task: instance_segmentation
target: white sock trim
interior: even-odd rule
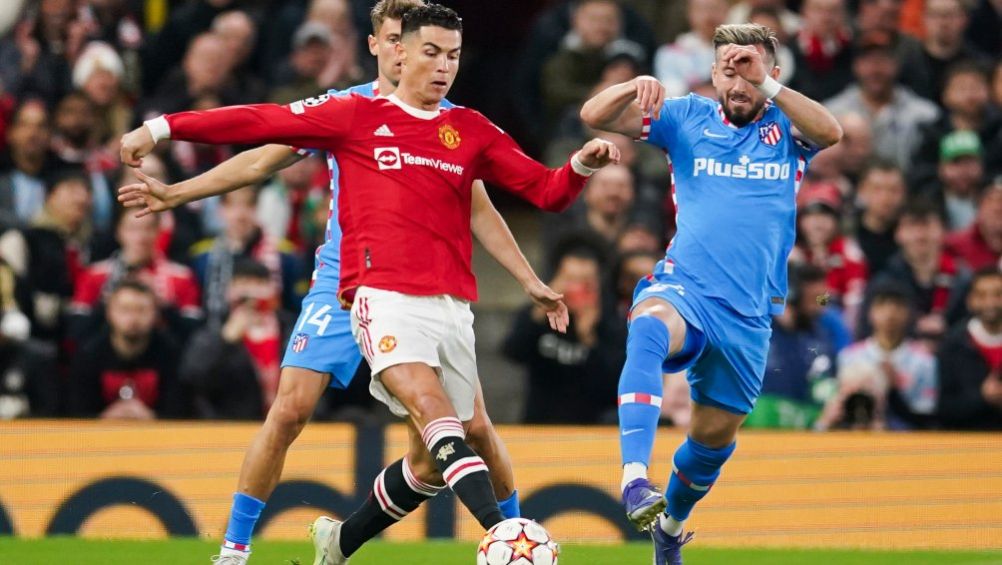
[[[445,417],[430,422],[422,431],[422,439],[430,451],[442,439],[446,437],[458,437],[462,442],[465,438],[465,432],[461,422],[457,418],[449,417]]]
[[[648,477],[647,472],[647,467],[645,464],[637,462],[631,462],[623,466],[623,472],[621,486],[621,491],[624,491],[627,485],[634,480]]]
[[[435,496],[445,486],[437,486],[426,483],[417,478],[414,474],[408,463],[406,458],[404,458],[402,467],[405,480],[409,487],[416,493],[429,497]]]
[[[409,513],[395,505],[390,498],[386,490],[384,481],[385,469],[377,476],[373,486],[373,493],[382,510],[389,516],[395,520],[399,521]]]
[[[662,530],[671,537],[677,537],[682,533],[684,522],[681,522],[664,513],[659,516],[659,525]]]
[[[459,459],[450,465],[443,474],[443,476],[449,486],[454,487],[456,483],[465,477],[473,473],[481,471],[487,472],[488,469],[483,460],[477,456],[472,456]]]

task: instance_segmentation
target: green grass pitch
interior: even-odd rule
[[[215,542],[187,539],[142,542],[132,541],[99,541],[65,538],[26,540],[0,537],[0,562],[4,565],[50,565],[55,564],[90,565],[207,565],[208,557],[219,549]],[[714,549],[695,546],[685,551],[686,565],[1002,565],[1002,552],[910,552],[886,551]],[[352,565],[389,564],[428,565],[470,565],[474,563],[475,545],[466,543],[436,542],[407,544],[375,542],[366,546],[352,558]],[[621,565],[650,563],[650,549],[645,543],[613,546],[565,544],[560,559],[561,565]],[[312,565],[313,553],[310,543],[262,541],[254,546],[253,565]]]

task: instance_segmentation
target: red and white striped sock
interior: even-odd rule
[[[486,464],[464,441],[465,434],[461,423],[457,418],[449,417],[431,421],[422,432],[422,436],[435,462],[447,484],[486,530],[503,520],[490,480]]]

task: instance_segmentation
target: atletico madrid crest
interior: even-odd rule
[[[292,344],[292,351],[296,353],[300,353],[306,348],[308,341],[308,335],[304,333],[300,333],[293,337]]]
[[[759,126],[759,132],[760,140],[767,145],[774,146],[780,142],[782,138],[782,132],[778,124],[774,121],[763,124]]]

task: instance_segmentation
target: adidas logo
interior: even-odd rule
[[[394,135],[393,133],[385,123],[378,128],[374,132],[374,136],[389,137],[393,137]]]

